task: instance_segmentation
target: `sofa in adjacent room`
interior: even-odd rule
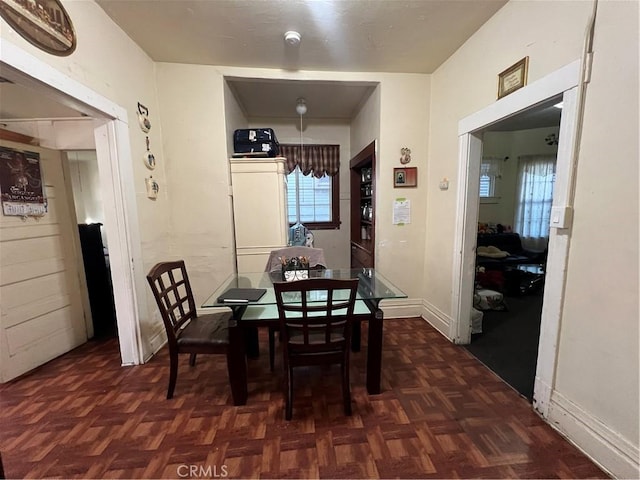
[[[528,273],[522,265],[540,265],[543,272],[546,259],[546,251],[542,252],[529,251],[523,248],[521,239],[518,233],[503,231],[499,233],[478,233],[476,255],[476,286],[491,289],[509,294],[519,294],[537,289],[544,280],[544,273]]]
[[[503,270],[507,267],[514,267],[525,264],[541,264],[545,262],[546,252],[536,252],[525,250],[522,246],[521,239],[518,233],[512,232],[505,232],[501,233],[479,233],[477,237],[476,266],[494,270]]]

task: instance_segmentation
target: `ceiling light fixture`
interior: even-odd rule
[[[301,116],[305,114],[306,114],[307,110],[306,101],[303,97],[297,99],[296,104],[296,112]]]
[[[284,35],[284,39],[287,44],[291,46],[296,46],[300,44],[301,38],[301,34],[296,31],[287,31]]]

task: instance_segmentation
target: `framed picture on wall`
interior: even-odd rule
[[[71,21],[66,11],[59,0],[1,0],[0,5],[0,16],[18,33],[26,40],[35,46],[48,53],[59,56],[68,56],[76,49],[76,35]]]
[[[393,178],[394,182],[394,187],[417,187],[417,167],[401,167],[397,168],[394,168],[394,174]]]
[[[527,84],[528,68],[528,57],[525,57],[499,74],[498,89],[498,99],[499,99],[521,88]]]

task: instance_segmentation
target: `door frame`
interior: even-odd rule
[[[102,197],[104,201],[105,231],[109,247],[110,263],[114,290],[114,299],[122,365],[143,364],[143,354],[140,339],[140,323],[137,292],[143,292],[143,279],[136,279],[135,271],[143,272],[131,155],[127,113],[125,109],[4,39],[0,38],[0,50],[2,54],[0,65],[2,76],[16,83],[26,86],[47,96],[94,119],[93,125]]]
[[[577,145],[579,114],[578,100],[581,74],[581,60],[576,60],[485,108],[461,120],[458,127],[459,141],[459,188],[457,197],[456,218],[461,219],[456,225],[452,293],[452,321],[450,325],[449,336],[455,344],[468,344],[471,340],[471,312],[475,273],[475,265],[479,195],[479,174],[482,152],[482,132],[493,124],[512,116],[559,95],[563,96],[563,108],[561,118],[553,201],[553,208],[567,213],[565,222],[551,225],[541,324],[537,367],[534,388],[534,408],[547,417],[551,393],[554,388],[560,326],[569,248],[571,207],[573,199],[573,183]]]

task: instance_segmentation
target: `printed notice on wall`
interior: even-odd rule
[[[48,211],[42,182],[39,153],[23,151],[0,147],[0,191],[3,210],[3,214],[9,216],[42,216]]]
[[[393,225],[403,225],[411,223],[411,211],[410,200],[403,198],[398,198],[394,201],[393,212]]]

